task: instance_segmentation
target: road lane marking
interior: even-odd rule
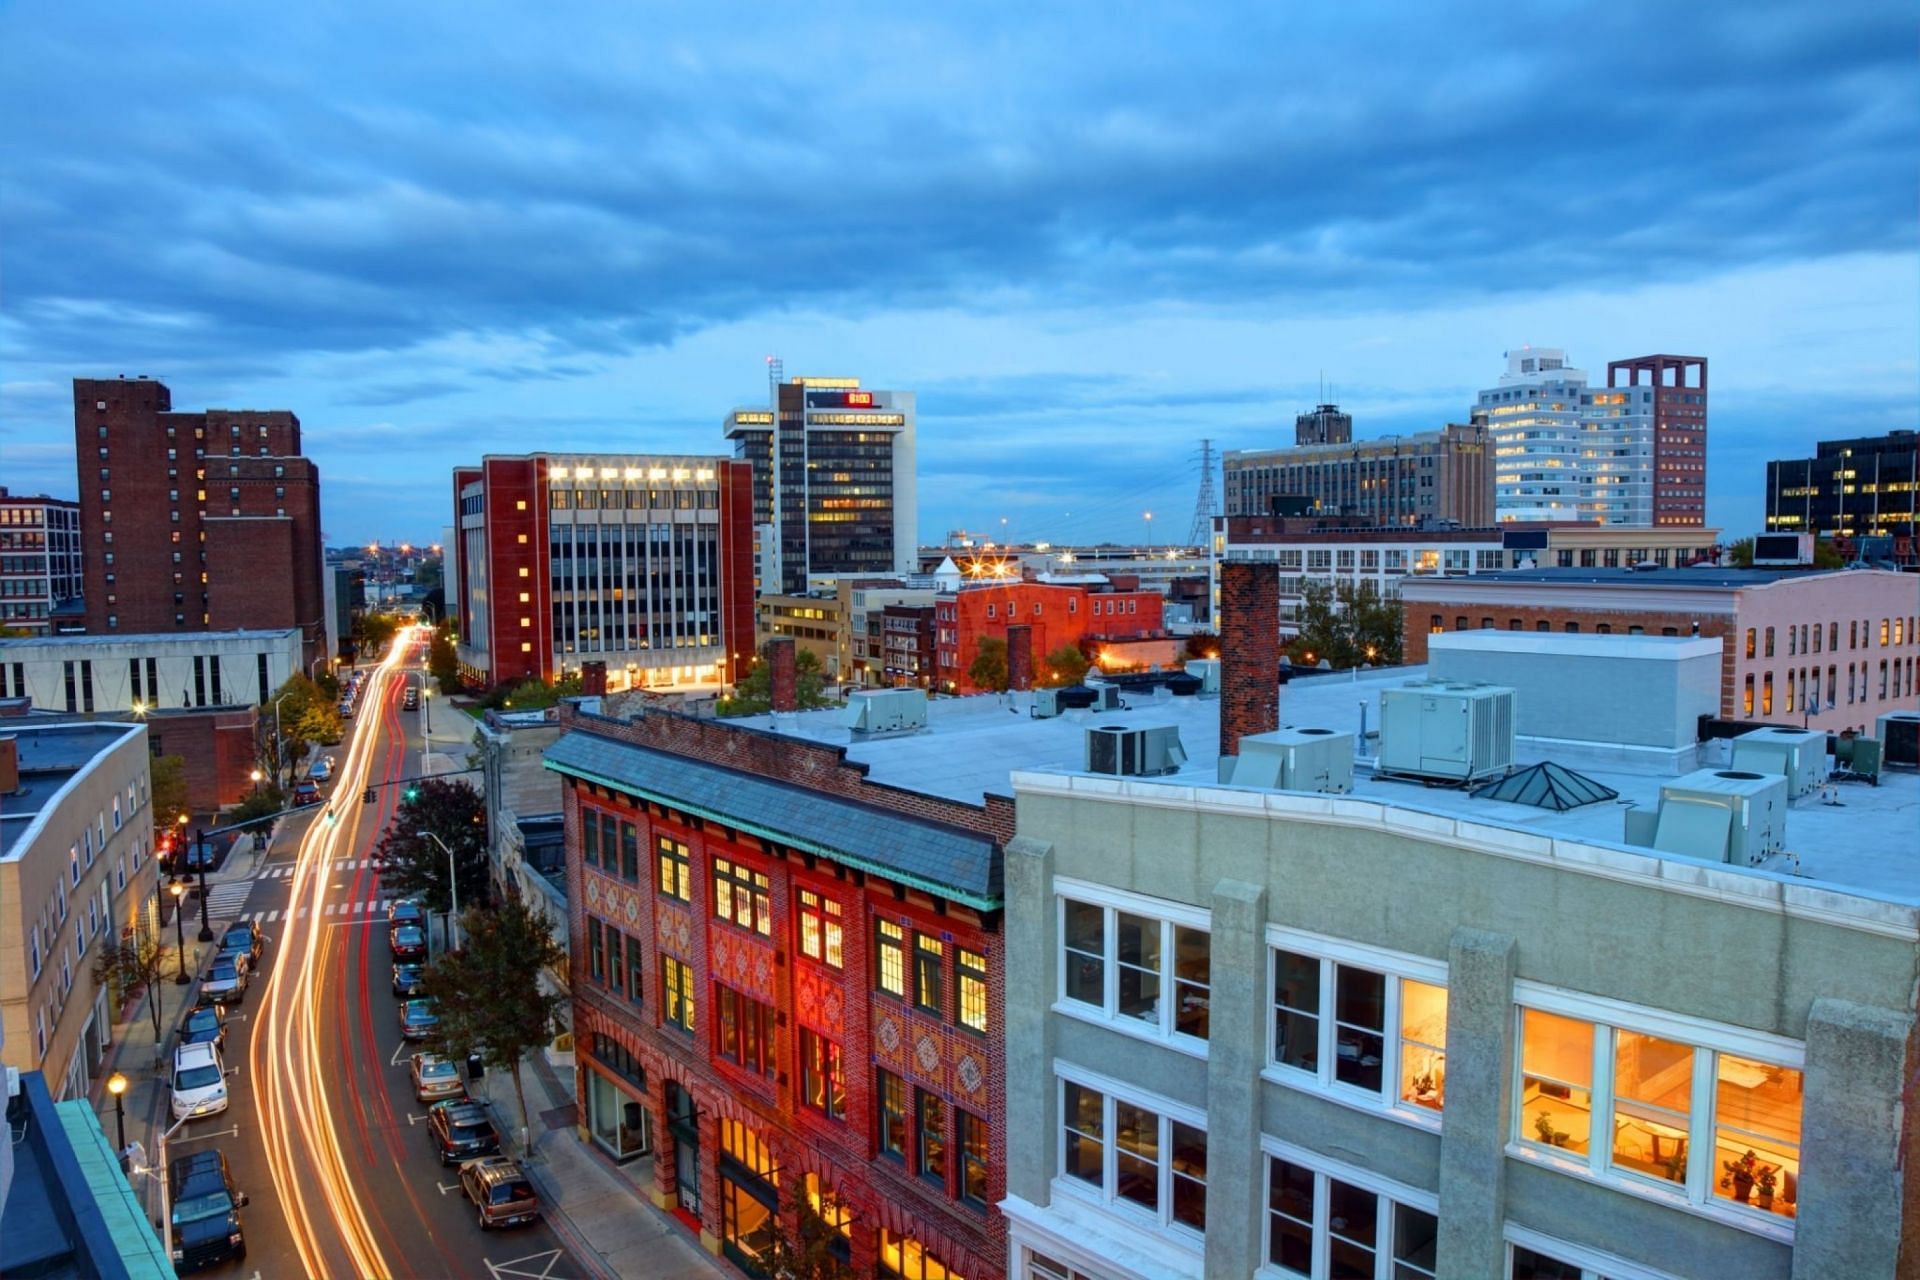
[[[401,1055],[410,1053],[410,1047],[408,1042],[402,1040],[395,1050],[389,1061],[389,1066],[396,1066],[400,1065],[401,1059]]]
[[[531,1280],[549,1280],[564,1257],[564,1251],[556,1249],[496,1263],[489,1259],[482,1259],[496,1280],[502,1277],[525,1277]],[[523,1269],[540,1265],[540,1270]]]
[[[457,1182],[449,1186],[449,1185],[436,1183],[436,1185],[443,1196],[452,1191],[461,1190],[461,1185]]]

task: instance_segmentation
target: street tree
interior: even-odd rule
[[[176,815],[188,812],[189,797],[185,773],[185,759],[177,755],[164,755],[150,758],[150,796],[156,826],[171,824]]]
[[[436,836],[453,852],[455,883],[461,904],[480,904],[488,895],[487,835],[484,802],[480,792],[465,781],[428,779],[408,787],[390,824],[373,851],[385,886],[391,886],[401,896],[419,899],[427,910],[437,913],[451,910],[447,853],[432,837]]]
[[[976,688],[987,691],[1004,692],[1008,687],[1010,679],[1007,658],[1007,647],[1004,639],[988,636],[979,640],[977,652],[968,668],[968,680]]]
[[[455,693],[461,688],[453,628],[450,620],[443,620],[433,629],[429,652],[428,666],[429,672],[439,684],[443,693]]]
[[[1046,655],[1043,661],[1040,683],[1046,686],[1067,686],[1081,683],[1091,665],[1087,657],[1076,645],[1064,644]]]
[[[271,734],[277,728],[279,740],[278,759],[270,747],[266,754],[270,774],[285,786],[290,787],[289,769],[315,745],[331,745],[340,741],[344,731],[335,703],[305,674],[295,672],[260,709],[263,732]]]
[[[789,1179],[784,1208],[775,1217],[770,1237],[758,1262],[772,1280],[851,1280],[855,1273],[835,1252],[836,1243],[843,1240],[837,1229],[809,1202],[801,1178]]]
[[[353,639],[355,646],[356,660],[362,662],[374,661],[384,654],[389,643],[397,632],[400,624],[397,618],[388,614],[363,611],[355,615],[353,622]]]
[[[157,941],[137,932],[133,937],[123,940],[107,940],[100,949],[94,964],[93,975],[97,985],[110,987],[116,994],[116,1000],[123,1001],[134,992],[143,989],[156,1038],[161,1035],[161,1010],[159,1004],[159,981],[166,966],[164,951]]]
[[[1324,581],[1310,580],[1303,585],[1297,637],[1288,645],[1289,659],[1297,664],[1316,664],[1322,660],[1335,669],[1353,668],[1362,664],[1395,665],[1401,661],[1401,609],[1397,597],[1383,596],[1372,583],[1330,585]]]
[[[496,907],[468,909],[461,917],[464,946],[443,953],[426,967],[422,982],[424,994],[436,1001],[435,1049],[455,1060],[469,1053],[478,1054],[487,1068],[511,1072],[525,1135],[530,1127],[521,1073],[523,1055],[549,1045],[559,1028],[558,1014],[567,997],[543,987],[540,974],[565,960],[543,917],[513,895]]]
[[[771,671],[766,650],[762,649],[759,660],[748,674],[736,684],[734,696],[718,700],[715,714],[722,716],[762,715],[771,709]],[[799,709],[808,710],[834,705],[824,692],[824,672],[820,658],[814,651],[795,646],[796,700]]]

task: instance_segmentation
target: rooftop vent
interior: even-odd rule
[[[1619,797],[1618,792],[1553,762],[1541,762],[1510,774],[1503,778],[1475,789],[1472,793],[1474,797],[1527,805],[1560,812]]]
[[[927,698],[924,690],[902,688],[856,693],[850,696],[842,721],[855,735],[868,735],[913,732],[925,728],[927,723]]]
[[[1735,769],[1748,770],[1761,775],[1778,775],[1787,778],[1790,799],[1815,791],[1826,779],[1826,735],[1823,731],[1801,730],[1779,727],[1763,727],[1740,735],[1733,740],[1732,763]]]
[[[1662,787],[1658,811],[1630,808],[1626,814],[1626,842],[1709,862],[1751,867],[1783,848],[1788,807],[1787,779],[1780,775],[1765,775],[1745,770],[1708,770],[1688,774]]]
[[[1240,741],[1240,753],[1229,776],[1224,780],[1236,785],[1284,790],[1342,794],[1352,791],[1355,735],[1323,728],[1285,728],[1268,733],[1244,736]]]
[[[1421,778],[1470,783],[1505,773],[1512,766],[1514,741],[1514,690],[1506,687],[1465,682],[1417,681],[1381,692],[1382,721],[1379,771]]]
[[[1176,726],[1155,726],[1135,727],[1112,725],[1088,729],[1086,737],[1086,770],[1091,773],[1121,776],[1156,776],[1176,772],[1187,760]]]

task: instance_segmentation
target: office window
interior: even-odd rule
[[[775,1029],[776,1021],[773,1008],[721,984],[715,984],[715,1053],[752,1073],[772,1076],[776,1069]]]
[[[730,859],[715,857],[712,865],[714,912],[717,917],[763,935],[770,935],[772,926],[770,879],[765,873],[755,871]]]
[[[607,970],[607,985],[613,992],[622,993],[624,988],[626,969],[624,950],[625,935],[610,926],[605,929],[608,955]]]
[[[803,1026],[799,1033],[801,1068],[801,1096],[804,1104],[833,1119],[845,1119],[845,1082],[842,1046]]]
[[[1444,985],[1276,946],[1273,950],[1272,1069],[1276,1080],[1349,1094],[1357,1093],[1380,1105],[1431,1112],[1441,1111],[1444,1101],[1447,992]],[[1406,962],[1404,958],[1381,956],[1382,963]],[[1436,967],[1427,965],[1426,971],[1437,977]]]
[[[1305,1164],[1276,1155],[1268,1155],[1269,1203],[1266,1225],[1268,1262],[1286,1276],[1316,1279],[1388,1277],[1394,1280],[1418,1280],[1436,1275],[1437,1218],[1432,1211],[1318,1171]]]
[[[905,947],[905,931],[902,926],[886,919],[876,919],[875,925],[876,985],[879,990],[903,999],[906,995]]]
[[[1747,628],[1745,634],[1744,655],[1748,660],[1756,657],[1757,637],[1757,632],[1755,628]]]
[[[918,933],[914,940],[914,1002],[916,1007],[939,1016],[944,1013],[945,972],[944,945],[939,939]]]
[[[1764,630],[1764,656],[1769,658],[1775,656],[1775,628],[1770,626]]]
[[[643,1003],[643,962],[640,939],[637,935],[626,938],[627,976],[627,994],[630,1001],[636,1004]]]
[[[900,1078],[883,1069],[877,1069],[875,1093],[877,1112],[877,1138],[879,1154],[904,1162],[907,1149],[907,1122],[905,1086]]]
[[[580,818],[582,859],[585,865],[597,867],[600,863],[599,842],[599,816],[594,810],[582,808]]]
[[[1196,1113],[1190,1123],[1163,1114],[1164,1103],[1147,1104],[1103,1093],[1076,1081],[1061,1079],[1060,1169],[1063,1178],[1083,1184],[1109,1203],[1123,1201],[1155,1215],[1162,1225],[1205,1232],[1206,1137]]]
[[[662,955],[661,960],[661,984],[663,1011],[666,1022],[689,1034],[696,1030],[696,998],[693,973],[690,967],[675,958]]]
[[[945,1187],[947,1168],[946,1106],[938,1096],[922,1091],[917,1091],[916,1168],[919,1175]]]
[[[984,1033],[988,1031],[988,993],[986,956],[963,948],[956,948],[955,964],[957,985],[957,1020],[960,1025],[974,1031]]]
[[[959,1156],[959,1196],[962,1201],[983,1211],[989,1203],[989,1130],[985,1120],[962,1109],[955,1108],[954,1112],[957,1148]]]
[[[879,1247],[878,1270],[882,1276],[895,1277],[899,1280],[962,1280],[943,1261],[928,1251],[916,1238],[896,1236],[884,1226],[878,1231]]]
[[[1128,1029],[1169,1037],[1179,1036],[1201,1041],[1207,1039],[1210,998],[1210,941],[1200,913],[1190,913],[1191,923],[1145,915],[1119,906],[1063,896],[1060,900],[1062,941],[1060,995],[1070,1006]]]
[[[801,953],[836,969],[843,968],[843,929],[841,904],[807,889],[799,889],[797,893]]]
[[[640,877],[640,871],[638,857],[638,831],[634,823],[623,821],[619,824],[621,862],[620,873],[625,880],[637,883]],[[610,860],[612,851],[610,849],[602,856]]]
[[[665,835],[657,839],[657,889],[660,894],[683,901],[691,902],[689,849],[685,844]]]
[[[603,927],[599,919],[588,917],[587,928],[589,943],[589,977],[596,982],[604,981]]]

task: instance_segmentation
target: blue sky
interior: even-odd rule
[[[1138,537],[1149,508],[1157,538],[1183,536],[1193,512],[1200,438],[1227,449],[1282,443],[1325,375],[1365,437],[1458,421],[1516,344],[1565,345],[1578,365],[1665,350],[1711,359],[1709,519],[1741,534],[1759,522],[1764,459],[1810,451],[1814,439],[1916,426],[1920,301],[1915,195],[1920,179],[1920,16],[1910,4],[1059,5],[405,4],[115,6],[63,0],[0,9],[0,484],[72,495],[71,377],[147,373],[170,382],[177,407],[291,407],[323,472],[328,541],[431,540],[448,521],[446,471],[483,453],[572,448],[723,452],[721,417],[765,396],[765,362],[919,392],[922,538],[962,526],[1059,541]]]

